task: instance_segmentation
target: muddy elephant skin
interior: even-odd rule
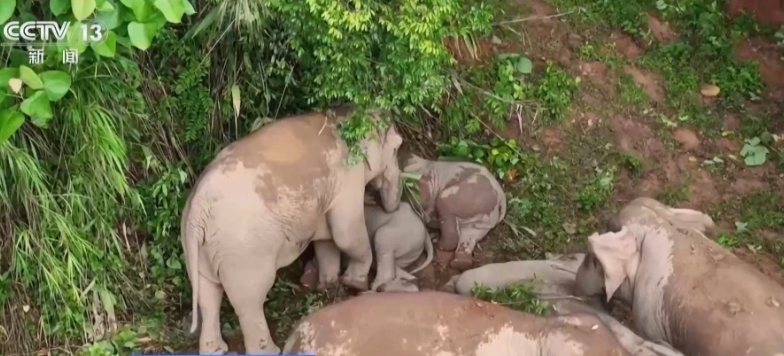
[[[488,232],[504,219],[506,212],[506,196],[500,184],[486,168],[476,163],[457,161],[433,161],[425,159],[409,152],[401,152],[399,159],[404,172],[420,175],[418,186],[418,195],[415,199],[425,213],[428,227],[439,229],[441,235],[437,245],[438,249],[444,251],[455,251],[455,257],[450,263],[451,267],[462,271],[470,268],[473,262],[472,254],[476,244],[486,236]]]
[[[373,202],[365,202],[365,222],[373,251],[376,268],[376,275],[371,287],[371,291],[404,292],[417,292],[416,278],[412,274],[422,270],[431,263],[433,256],[433,244],[422,221],[407,202],[401,202],[399,209],[394,212],[389,213]],[[306,287],[313,288],[317,280],[316,290],[323,290],[330,287],[319,272],[317,265],[317,256],[306,263],[304,272],[299,281]],[[426,258],[422,264],[409,272],[404,269],[411,267],[422,255],[424,251]],[[340,264],[340,260],[333,260],[332,263]],[[338,264],[331,268],[339,268]]]
[[[227,350],[220,333],[219,311],[224,290],[238,316],[248,353],[274,353],[280,351],[271,339],[263,308],[268,291],[272,287],[277,270],[292,263],[311,241],[350,256],[349,265],[341,280],[345,285],[361,290],[367,290],[367,277],[372,260],[372,253],[364,225],[364,187],[369,183],[381,189],[384,210],[395,211],[400,203],[400,171],[395,157],[402,140],[392,124],[359,144],[366,150],[365,164],[347,165],[348,148],[335,129],[344,116],[316,112],[281,119],[264,126],[224,148],[206,168],[197,181],[184,208],[181,229],[188,273],[194,293],[192,333],[196,328],[197,306],[201,315],[200,354],[224,354]],[[339,270],[324,268],[329,280],[337,280]]]
[[[297,325],[284,346],[284,353],[308,353],[323,356],[398,356],[402,355],[411,356],[459,355],[466,356],[612,356],[629,355],[599,319],[589,314],[574,314],[563,317],[542,317],[520,312],[498,305],[458,295],[438,292],[421,292],[417,293],[375,293],[362,295],[321,309],[306,317]]]
[[[667,343],[687,355],[736,356],[784,356],[784,288],[703,234],[714,226],[712,218],[698,211],[668,207],[650,198],[637,198],[620,210],[614,224],[618,231],[589,236],[590,251],[577,273],[577,293],[581,295],[597,295],[603,288],[609,298],[615,297],[632,305],[632,311],[636,330],[645,338],[658,343]]]
[[[516,283],[524,283],[529,285],[542,301],[549,304],[548,314],[562,316],[578,313],[589,313],[597,316],[613,333],[621,345],[633,356],[685,356],[668,345],[654,343],[644,339],[637,335],[606,312],[598,296],[578,298],[574,296],[576,272],[583,262],[586,255],[582,253],[556,256],[546,260],[531,260],[489,264],[467,271],[455,276],[441,289],[447,291],[470,296],[472,287],[478,284],[493,288],[504,288]]]

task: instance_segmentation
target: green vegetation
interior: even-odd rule
[[[479,285],[475,286],[472,290],[473,296],[479,299],[506,306],[516,310],[539,315],[544,315],[554,307],[545,302],[540,300],[534,291],[534,285],[520,283],[508,286],[504,288],[492,288]]]

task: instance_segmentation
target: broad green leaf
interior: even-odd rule
[[[46,94],[42,91],[37,91],[32,95],[21,103],[20,110],[27,115],[31,117],[31,122],[37,126],[44,128],[48,127],[48,122],[53,116],[51,106]]]
[[[57,101],[67,94],[70,88],[72,82],[71,77],[68,73],[61,71],[54,70],[52,71],[47,71],[40,74],[40,77],[44,84],[44,89],[49,101]]]
[[[184,13],[188,15],[192,15],[196,13],[196,11],[193,6],[189,0],[182,0],[184,7]]]
[[[96,0],[71,0],[71,6],[75,17],[78,21],[82,21],[92,15],[95,10],[96,6]]]
[[[2,0],[0,3],[0,24],[3,24],[9,20],[12,16],[15,10],[16,6],[16,0]]]
[[[91,47],[95,53],[101,56],[106,57],[112,58],[115,56],[116,50],[117,39],[116,35],[113,31],[109,31],[104,34],[104,40],[99,43],[94,42],[90,44]]]
[[[530,59],[526,57],[522,57],[518,60],[517,69],[518,71],[524,74],[529,74],[531,73],[533,68],[532,63]]]
[[[86,49],[88,45],[84,40],[84,36],[82,30],[82,23],[77,22],[72,24],[66,36],[66,42],[69,49],[77,50],[79,54],[82,54]]]
[[[128,32],[132,45],[142,50],[146,50],[151,44],[152,40],[155,35],[157,31],[157,25],[150,23],[146,23],[132,22],[128,24]]]
[[[96,11],[95,16],[96,22],[101,25],[101,28],[105,31],[112,30],[118,27],[121,23],[120,15],[121,13],[121,9],[119,6],[115,6],[112,11]]]
[[[43,83],[37,74],[30,68],[23,65],[19,67],[20,78],[29,88],[37,90],[43,88]]]
[[[9,87],[9,80],[13,78],[17,78],[19,76],[19,72],[18,68],[4,68],[0,70],[0,89],[7,90]]]
[[[0,112],[0,143],[2,143],[11,137],[24,123],[25,119],[23,114],[16,110],[11,109],[7,109]]]
[[[67,12],[71,7],[71,1],[69,0],[51,0],[50,3],[50,10],[54,15],[58,16],[63,14]]]
[[[96,12],[110,12],[115,10],[115,6],[110,2],[106,0],[97,0],[96,3]]]
[[[185,10],[183,5],[182,0],[154,0],[154,6],[163,13],[167,21],[174,23],[180,23]]]
[[[149,18],[149,16],[153,13],[154,9],[150,3],[146,0],[120,0],[122,4],[131,9],[134,15],[137,22],[146,22]]]

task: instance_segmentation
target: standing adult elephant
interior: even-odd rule
[[[253,354],[279,352],[270,335],[263,307],[268,292],[274,282],[277,270],[292,263],[310,242],[314,240],[319,263],[330,263],[343,252],[350,257],[349,265],[340,282],[355,289],[367,290],[372,253],[364,221],[364,187],[369,183],[380,190],[384,210],[394,212],[400,204],[400,173],[396,156],[403,139],[392,124],[383,125],[382,112],[370,113],[380,128],[360,143],[366,154],[365,164],[346,165],[349,149],[336,130],[337,124],[346,118],[347,110],[343,107],[338,114],[310,113],[281,119],[265,126],[224,148],[206,168],[197,181],[184,208],[181,229],[188,273],[194,294],[191,332],[196,331],[197,306],[201,312],[202,320],[199,347],[200,354],[225,354],[227,346],[220,333],[219,313],[224,289],[239,318],[247,352]],[[319,268],[328,281],[338,282],[338,263],[336,268]]]

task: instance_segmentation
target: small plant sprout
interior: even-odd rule
[[[767,159],[767,155],[769,152],[768,148],[761,144],[759,136],[754,138],[745,140],[745,144],[741,150],[740,155],[744,157],[744,161],[747,166],[757,166],[761,165],[765,163]]]

